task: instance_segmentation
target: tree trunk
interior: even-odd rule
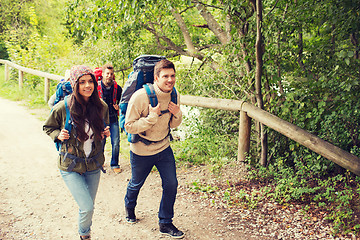
[[[357,37],[355,33],[351,33],[350,35],[350,39],[355,48],[355,52],[354,57],[356,59],[360,59],[359,46],[359,42]],[[358,69],[359,79],[360,77],[360,65]]]
[[[258,107],[263,110],[263,105],[262,86],[261,82],[262,74],[263,61],[262,59],[263,55],[262,32],[262,0],[256,0],[257,27],[256,50],[256,67],[255,82],[256,96]],[[260,131],[259,130],[260,137],[259,137],[261,144],[261,157],[260,162],[262,166],[266,166],[267,164],[267,136],[266,132],[264,128],[265,126],[261,123],[259,127]]]

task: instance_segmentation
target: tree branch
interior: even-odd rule
[[[200,14],[208,24],[209,28],[215,35],[223,45],[224,45],[228,44],[230,40],[228,37],[228,36],[224,30],[223,30],[214,17],[205,7],[204,4],[198,1],[192,1],[198,5],[196,6]]]
[[[196,52],[197,52],[192,41],[187,27],[181,15],[176,9],[172,8],[171,7],[171,11],[182,33],[184,38],[185,43],[189,52],[195,56]]]
[[[184,55],[188,56],[189,54],[183,49],[175,44],[172,40],[167,37],[163,35],[160,35],[155,29],[153,25],[153,23],[149,22],[147,23],[150,25],[144,24],[145,29],[152,33],[157,39],[159,46],[167,48],[165,46],[161,44],[160,39],[164,41],[168,46],[167,50],[173,50],[182,55]]]
[[[270,13],[271,15],[271,13],[275,8],[277,5],[279,1],[280,0],[277,0],[273,7],[265,16],[266,18]]]

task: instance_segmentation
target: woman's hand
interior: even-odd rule
[[[61,141],[63,142],[64,141],[70,138],[69,132],[65,129],[62,129],[60,133],[57,138]]]
[[[108,126],[106,127],[105,127],[104,131],[102,133],[102,138],[107,137],[111,136],[110,135],[110,129],[109,131],[110,127]]]

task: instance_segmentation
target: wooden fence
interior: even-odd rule
[[[360,176],[360,158],[331,144],[312,134],[257,107],[244,101],[224,99],[218,99],[194,96],[181,95],[181,104],[191,106],[215,109],[239,112],[239,118],[238,157],[239,161],[244,161],[246,156],[250,149],[250,138],[251,118],[261,123],[291,139],[352,172],[359,176]],[[44,99],[47,103],[49,96],[49,80],[62,80],[62,76],[47,73],[23,67],[5,60],[0,59],[0,63],[5,64],[5,80],[9,80],[9,66],[19,70],[19,86],[21,89],[23,82],[23,72],[28,73],[45,78],[44,83]]]
[[[49,98],[50,86],[50,80],[55,80],[59,81],[64,78],[63,76],[52,74],[24,67],[21,66],[16,64],[9,61],[0,59],[0,63],[1,63],[5,65],[5,81],[8,81],[10,76],[10,67],[14,68],[18,70],[18,82],[19,88],[23,88],[24,76],[24,72],[44,78],[44,101],[47,102]]]

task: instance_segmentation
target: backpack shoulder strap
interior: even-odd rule
[[[96,83],[98,83],[98,87],[97,88],[98,94],[101,100],[102,98],[103,100],[103,95],[102,84],[101,86],[102,82],[101,84],[102,81],[100,80]]]
[[[117,82],[114,80],[113,89],[114,87],[113,92],[113,104],[116,104],[117,100],[117,96],[118,86]]]
[[[173,87],[173,89],[171,93],[171,101],[176,104],[177,104],[177,92],[175,87]]]
[[[63,99],[66,95],[67,91],[66,87],[66,83],[65,82],[61,82],[62,94]]]
[[[66,97],[65,95],[64,101],[65,105],[66,115],[65,128],[69,133],[70,134],[72,126],[72,120],[69,107],[68,104],[68,98],[69,100],[68,94]]]
[[[156,107],[158,105],[158,101],[155,90],[153,85],[149,83],[148,83],[143,86],[144,87],[147,94],[149,98],[150,103],[152,107]]]

